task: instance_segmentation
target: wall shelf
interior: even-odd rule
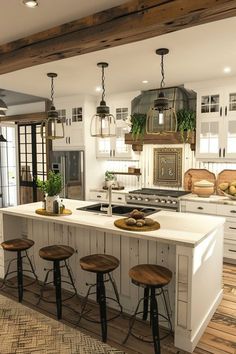
[[[137,173],[127,172],[122,172],[112,171],[108,171],[112,174],[126,175],[141,176],[141,173]]]
[[[165,145],[172,144],[183,144],[182,138],[180,132],[163,132],[165,133],[155,134],[144,134],[144,136],[142,142],[144,144],[167,144]],[[190,136],[190,140],[191,150],[195,152],[195,132],[192,132]],[[129,133],[130,134],[125,134],[125,143],[128,144],[134,144],[135,142],[133,139],[131,134]],[[186,131],[184,135],[186,139]]]

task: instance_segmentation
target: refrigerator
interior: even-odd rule
[[[85,161],[85,154],[83,150],[78,151],[51,151],[51,168],[54,172],[58,173],[58,172],[62,174],[63,178],[63,183],[64,185],[62,193],[59,194],[63,198],[75,199],[80,200],[85,200],[85,175],[84,171],[85,171],[84,167]]]

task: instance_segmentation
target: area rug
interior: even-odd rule
[[[7,354],[80,354],[124,354],[124,352],[111,347],[110,346],[82,333],[76,329],[71,328],[60,322],[52,319],[46,316],[5,297],[0,294],[0,354]]]

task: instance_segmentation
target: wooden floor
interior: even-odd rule
[[[220,305],[207,328],[194,352],[197,354],[236,354],[236,265],[224,264],[224,297]],[[121,344],[127,332],[128,324],[128,316],[123,315],[109,323],[108,332],[108,344],[127,353],[153,354],[153,348],[151,344],[141,342],[131,336],[125,345]],[[40,286],[37,283],[28,287],[25,291],[23,304],[55,318],[55,305],[42,301],[37,305]],[[66,302],[67,307],[63,307],[63,322],[74,327],[78,319],[78,314],[75,312],[80,310],[81,301],[76,297]],[[95,324],[82,319],[77,329],[96,338],[100,339],[100,329],[99,324]],[[173,337],[168,337],[162,343],[162,354],[176,353],[182,354],[184,353],[173,346]],[[148,335],[150,332],[149,324],[137,321],[135,330],[140,331],[140,335]],[[6,288],[0,290],[1,294],[6,295],[12,298],[17,298],[17,293],[15,289]],[[90,304],[94,318],[98,314],[96,305]],[[113,315],[114,311],[110,310],[108,315]],[[51,290],[44,294],[50,296]]]

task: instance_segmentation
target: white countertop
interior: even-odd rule
[[[105,214],[101,214],[94,212],[89,212],[78,210],[76,208],[98,203],[96,203],[74,200],[64,199],[65,206],[72,211],[72,215],[62,216],[43,216],[35,213],[36,209],[41,208],[41,202],[22,205],[14,207],[4,208],[0,209],[0,212],[4,214],[39,220],[51,221],[57,223],[90,228],[94,228],[114,234],[121,234],[125,236],[154,240],[159,240],[165,242],[185,245],[187,246],[194,247],[204,239],[205,239],[210,232],[224,223],[225,219],[221,217],[212,216],[187,213],[180,213],[163,210],[149,216],[159,222],[161,226],[159,230],[142,232],[130,231],[122,230],[114,226],[114,220],[121,218],[121,216],[115,216],[109,217]]]
[[[228,197],[217,195],[212,195],[209,197],[199,197],[195,194],[191,193],[181,197],[181,200],[186,201],[205,202],[210,203],[214,203],[226,205],[236,205],[236,201],[234,200],[229,199]]]

